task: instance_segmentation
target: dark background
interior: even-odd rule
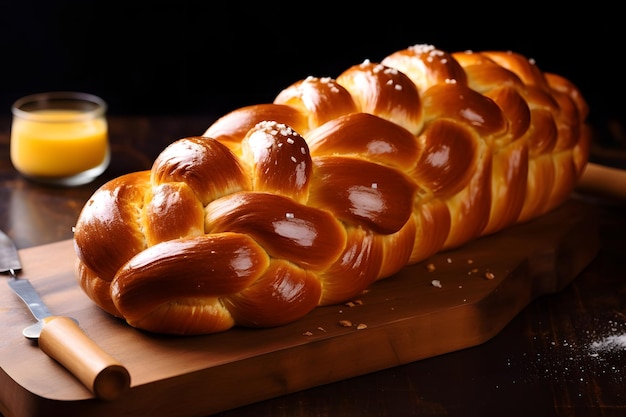
[[[470,49],[477,51],[489,49],[511,50],[535,59],[541,69],[566,76],[581,88],[592,109],[591,120],[604,120],[625,115],[623,51],[624,25],[618,11],[601,3],[585,4],[579,10],[574,2],[558,7],[546,2],[463,3],[463,7],[447,2],[315,2],[157,1],[23,1],[0,6],[1,63],[0,112],[9,115],[11,103],[22,95],[51,90],[79,90],[100,95],[108,102],[110,114],[197,114],[220,115],[237,107],[271,101],[282,88],[308,75],[335,77],[347,67],[367,59],[378,61],[390,53],[416,43],[427,43],[449,52]]]

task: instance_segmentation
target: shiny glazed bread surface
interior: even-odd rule
[[[335,78],[308,77],[284,88],[271,103],[243,107],[228,113],[209,126],[203,136],[183,138],[172,143],[157,157],[151,170],[124,175],[103,185],[85,205],[75,226],[76,274],[83,291],[102,309],[138,328],[153,332],[183,335],[206,334],[224,331],[236,326],[271,327],[295,321],[318,306],[349,301],[375,282],[436,253],[540,216],[563,203],[577,182],[588,160],[590,133],[585,121],[589,109],[576,86],[561,76],[541,72],[532,60],[511,52],[445,52],[429,45],[416,45],[391,54],[378,63],[367,61],[349,68]]]

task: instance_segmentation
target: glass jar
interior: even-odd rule
[[[110,152],[106,114],[107,104],[100,98],[90,94],[78,92],[50,92],[26,96],[16,101],[12,107],[11,148],[10,153],[13,166],[25,177],[35,181],[54,185],[75,186],[89,183],[105,171],[110,161]]]

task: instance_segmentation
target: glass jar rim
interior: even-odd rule
[[[99,117],[105,114],[107,107],[106,102],[101,98],[95,95],[81,92],[65,91],[38,93],[25,96],[15,101],[11,108],[13,116],[28,120],[46,122],[62,122],[88,120]],[[80,110],[76,114],[62,119],[57,117],[39,113],[38,112],[42,110],[51,110],[49,109],[68,110]]]

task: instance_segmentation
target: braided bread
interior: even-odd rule
[[[270,327],[296,321],[316,307],[348,301],[376,282],[432,255],[539,216],[564,203],[588,161],[590,130],[585,121],[589,109],[576,86],[561,76],[541,72],[531,60],[512,52],[448,53],[428,45],[416,45],[391,54],[378,63],[367,61],[349,68],[335,78],[308,77],[283,89],[273,102],[239,108],[219,118],[201,135],[174,140],[155,160],[151,170],[131,173],[115,178],[97,190],[83,208],[75,226],[76,275],[82,289],[102,309],[139,329],[180,336],[223,332],[235,326]]]

